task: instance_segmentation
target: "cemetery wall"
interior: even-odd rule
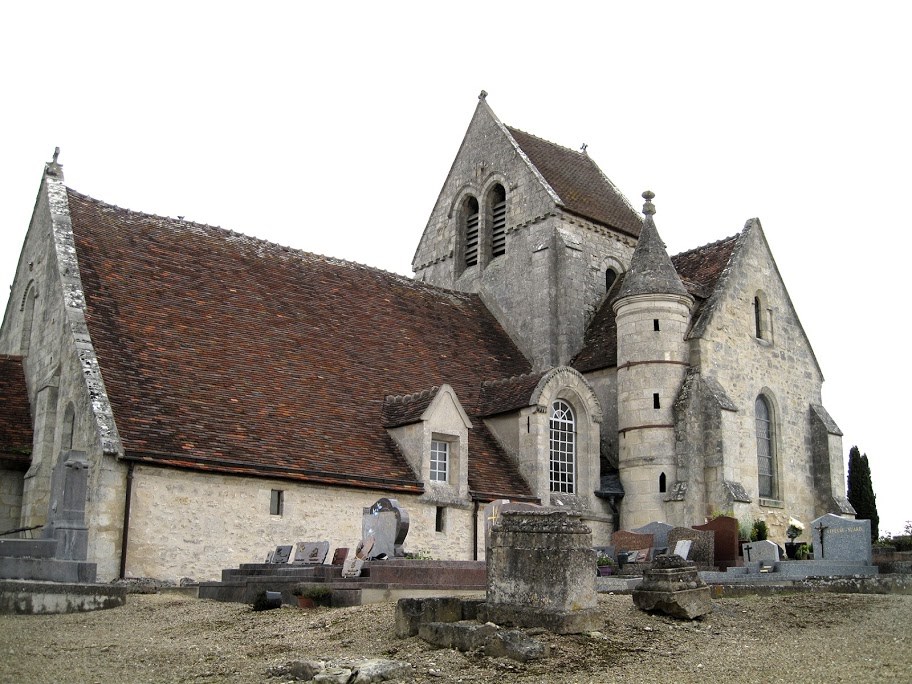
[[[128,577],[150,577],[169,580],[190,577],[199,581],[220,579],[220,570],[244,563],[261,563],[269,551],[281,544],[294,544],[299,541],[330,541],[331,552],[341,546],[354,548],[362,537],[362,511],[390,493],[377,490],[320,486],[286,481],[195,473],[139,465],[135,467],[126,573]],[[470,505],[445,507],[443,532],[435,532],[437,506],[413,496],[397,496],[399,503],[409,514],[410,528],[404,544],[405,550],[438,559],[470,560],[473,552],[473,510]],[[281,515],[270,515],[271,490],[283,491],[283,510]],[[483,524],[479,519],[480,538],[479,555],[483,553]]]

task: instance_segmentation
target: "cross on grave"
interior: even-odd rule
[[[749,562],[751,561],[751,553],[750,553],[753,548],[754,547],[750,544],[744,544],[743,546],[743,550],[746,554],[746,561]]]
[[[819,530],[820,536],[820,557],[825,559],[824,550],[824,535],[825,531],[830,526],[826,526],[821,522],[815,529]],[[815,554],[815,558],[817,557]]]

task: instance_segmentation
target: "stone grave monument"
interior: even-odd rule
[[[653,542],[654,554],[657,555],[664,553],[669,549],[668,538],[668,533],[674,526],[663,522],[653,521],[641,527],[631,530],[632,532],[640,534],[649,534],[653,536]]]
[[[762,566],[772,566],[780,560],[779,547],[774,542],[767,540],[754,541],[742,544],[743,557],[745,564],[756,564],[758,563]]]
[[[697,530],[706,530],[714,532],[714,553],[713,564],[723,569],[727,567],[736,565],[738,554],[739,532],[738,519],[728,516],[718,516],[705,524],[692,526]]]
[[[668,540],[669,546],[675,546],[679,540],[687,539],[692,541],[689,558],[700,567],[714,567],[714,545],[715,533],[709,530],[700,530],[683,527],[676,527],[669,531]]]
[[[384,557],[389,558],[404,556],[403,544],[409,530],[409,517],[407,511],[401,507],[396,499],[380,498],[371,506],[363,509],[362,526],[362,539],[373,537],[373,549],[371,554],[368,558]]]
[[[296,565],[314,565],[323,564],[328,554],[330,544],[328,541],[314,542],[303,542],[297,542],[293,564]]]
[[[865,565],[872,565],[872,553],[870,527],[870,520],[848,519],[832,514],[827,514],[812,521],[811,526],[814,548],[814,558],[818,560],[831,561],[863,561]]]
[[[491,544],[491,529],[504,511],[529,511],[542,510],[541,506],[534,504],[519,502],[512,502],[507,499],[498,499],[487,504],[483,510],[485,542],[485,550],[489,549]]]
[[[628,531],[621,530],[614,532],[611,536],[611,542],[615,550],[619,554],[624,552],[628,553],[627,563],[645,563],[651,560],[654,543],[654,538],[652,534],[640,534]]]
[[[603,619],[597,608],[594,567],[596,559],[592,546],[591,530],[576,516],[563,511],[503,511],[491,530],[491,546],[487,555],[487,619],[498,624],[526,627],[542,627],[559,634],[586,632],[599,629]]]

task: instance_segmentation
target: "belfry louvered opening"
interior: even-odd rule
[[[489,198],[492,213],[491,228],[491,252],[492,258],[504,255],[506,251],[506,193],[502,185],[498,184],[492,188]]]
[[[479,204],[476,198],[470,197],[466,200],[465,211],[465,245],[464,250],[466,267],[478,264],[479,248]]]

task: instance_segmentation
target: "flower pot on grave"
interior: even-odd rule
[[[599,576],[605,577],[612,575],[614,570],[613,566],[607,565],[602,566],[598,566]]]
[[[315,602],[313,598],[306,596],[297,596],[298,606],[303,609],[310,609],[315,608]]]
[[[791,560],[795,560],[797,555],[797,551],[801,544],[802,543],[791,541],[785,543],[785,549],[787,558]]]

